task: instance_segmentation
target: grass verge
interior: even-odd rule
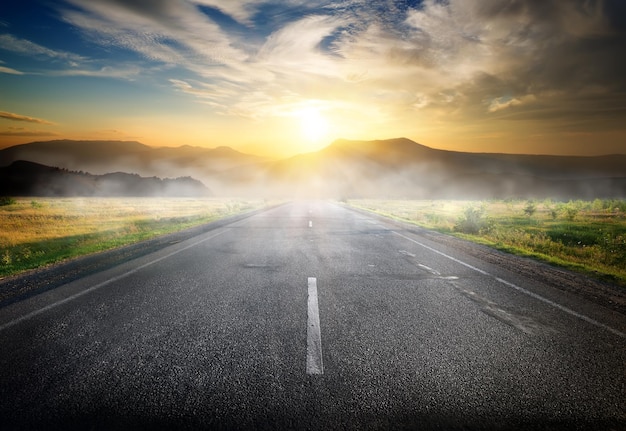
[[[266,202],[229,199],[155,198],[15,198],[5,205],[0,205],[0,278],[76,257],[134,243],[199,225],[232,215],[263,207]]]
[[[518,255],[530,257],[555,265],[579,272],[626,287],[626,200],[603,200],[558,202],[547,199],[542,201],[504,200],[482,201],[463,201],[441,200],[422,201],[400,200],[349,200],[349,205],[489,246],[504,251]]]

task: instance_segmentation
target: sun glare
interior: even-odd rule
[[[301,133],[303,137],[310,144],[319,143],[327,137],[329,130],[329,124],[327,120],[317,108],[311,107],[300,110],[297,115],[300,122]]]

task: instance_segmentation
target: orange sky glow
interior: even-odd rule
[[[365,140],[405,137],[434,148],[474,152],[588,155],[626,153],[626,61],[622,51],[626,43],[626,9],[620,0],[571,1],[427,0],[370,2],[363,0],[270,2],[263,0],[165,0],[158,2],[69,0],[53,2],[32,0],[4,3],[0,8],[0,148],[28,142],[58,139],[135,140],[151,146],[229,146],[244,152],[277,158],[318,150],[338,138]]]

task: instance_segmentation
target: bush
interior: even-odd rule
[[[570,203],[568,203],[563,209],[565,216],[566,220],[571,221],[573,221],[576,217],[578,215],[579,209],[575,206]]]
[[[606,233],[600,243],[600,248],[604,255],[604,263],[608,265],[619,265],[623,266],[626,262],[626,236]]]
[[[3,206],[14,205],[16,202],[15,198],[3,196],[5,197],[0,197],[0,206]]]
[[[467,207],[465,210],[463,215],[459,217],[457,224],[454,226],[454,230],[460,232],[470,234],[476,234],[490,230],[491,224],[486,216],[486,212],[484,207],[477,208],[473,207]]]
[[[528,202],[524,209],[524,213],[530,217],[536,212],[537,208],[537,207],[534,201],[528,201]]]

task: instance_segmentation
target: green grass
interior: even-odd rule
[[[606,200],[563,202],[544,201],[536,202],[520,201],[448,201],[350,200],[350,205],[484,244],[509,252],[534,258],[626,286],[626,201]],[[173,198],[169,199],[149,198],[126,199],[110,198],[52,198],[40,199],[12,198],[0,207],[0,278],[79,256],[122,246],[209,222],[224,217],[264,206],[262,201]]]
[[[626,200],[607,200],[556,202],[551,200],[537,201],[446,201],[350,200],[350,205],[490,246],[508,252],[533,258],[590,275],[603,280],[626,286]]]
[[[0,207],[0,278],[88,254],[123,246],[195,226],[264,206],[263,201],[175,198],[51,198],[37,199],[15,198],[9,203]]]

